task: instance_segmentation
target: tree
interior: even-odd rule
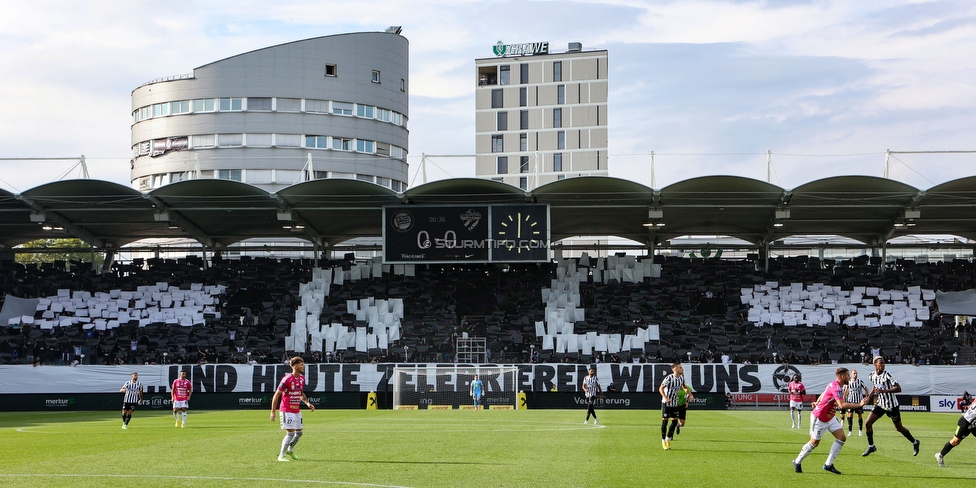
[[[84,262],[87,266],[91,266],[92,256],[91,247],[81,239],[75,238],[50,238],[31,241],[16,247],[20,249],[34,249],[38,250],[47,249],[47,251],[21,252],[16,252],[16,263],[29,264],[53,263],[55,261],[65,261],[69,267],[71,261]],[[104,254],[97,251],[93,256],[98,270],[104,261]],[[71,251],[71,249],[78,249],[78,251]]]

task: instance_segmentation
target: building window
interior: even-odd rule
[[[527,177],[520,177],[519,180],[519,188],[522,190],[527,190]]]
[[[276,98],[276,111],[281,112],[301,112],[301,99],[291,98]]]
[[[353,139],[332,138],[332,148],[336,150],[351,151],[353,146]]]
[[[271,169],[248,169],[247,174],[247,182],[254,184],[267,184],[272,182],[273,178],[273,173]]]
[[[520,110],[520,130],[528,130],[529,121],[528,110]]]
[[[357,139],[356,141],[357,147],[357,152],[367,153],[371,154],[375,152],[375,142],[373,141]]]
[[[554,61],[553,64],[553,81],[558,82],[562,81],[562,66],[561,61]]]
[[[243,110],[243,98],[234,98],[227,97],[219,99],[219,111],[239,111]]]
[[[175,101],[171,103],[170,113],[175,114],[188,113],[190,110],[190,100],[184,100],[182,101]]]
[[[529,65],[526,63],[520,63],[520,84],[527,84],[529,81]]]
[[[502,65],[499,69],[499,85],[509,85],[511,81],[510,70],[510,65]]]
[[[402,78],[400,80],[400,90],[401,92],[405,92],[406,91],[405,86],[405,80],[406,79]]]
[[[524,152],[528,150],[527,147],[527,134],[521,132],[520,137],[520,151]]]
[[[565,85],[558,85],[557,88],[557,104],[565,104]]]
[[[325,67],[325,76],[328,76],[333,77],[337,76],[337,69],[335,64],[326,64]]]
[[[269,97],[247,97],[247,109],[250,111],[272,111],[272,99]]]
[[[220,147],[238,147],[242,146],[243,142],[243,134],[218,134],[217,139],[217,145]]]
[[[520,161],[519,172],[522,173],[528,173],[529,171],[529,157],[527,156],[522,156],[520,157]]]
[[[554,108],[553,111],[553,127],[558,128],[562,127],[562,112],[561,108]]]
[[[557,134],[557,149],[565,149],[565,131],[558,131]]]
[[[499,111],[496,115],[496,130],[501,131],[508,130],[507,111]]]
[[[350,103],[342,102],[333,102],[332,107],[332,113],[338,115],[345,115],[350,116],[353,114],[354,104]]]
[[[508,157],[504,156],[498,156],[497,159],[497,163],[496,174],[508,174]]]
[[[376,183],[377,185],[389,188],[390,186],[390,179],[388,178],[381,177],[377,176],[376,179]]]
[[[250,147],[272,147],[272,134],[268,133],[250,133],[246,135],[246,145]]]
[[[356,179],[358,180],[373,183],[375,178],[371,175],[356,174]]]
[[[560,180],[564,180],[566,177],[566,175],[564,174],[561,174],[557,175],[557,181]]]
[[[362,117],[369,118],[373,118],[373,114],[374,108],[373,106],[357,104],[357,116]]]
[[[278,147],[300,147],[301,143],[301,136],[297,134],[275,134],[275,145]]]
[[[212,134],[206,134],[204,135],[197,135],[191,136],[191,147],[196,148],[211,148],[215,146],[215,136]]]
[[[372,72],[371,79],[372,83],[380,83],[380,71],[378,70],[372,70]]]
[[[305,147],[310,148],[329,149],[328,136],[312,135],[305,135]]]
[[[519,107],[523,107],[527,106],[527,87],[520,87],[519,92]]]
[[[169,115],[169,103],[159,103],[153,105],[153,117],[160,116]]]
[[[238,169],[221,169],[217,171],[217,178],[220,179],[238,181],[238,182],[242,181],[242,170]]]
[[[212,98],[206,99],[197,99],[193,100],[193,112],[212,112],[216,110],[216,99]]]
[[[329,103],[327,100],[323,100],[305,99],[305,111],[309,113],[329,113]]]
[[[491,92],[491,108],[503,108],[503,89],[493,89]]]
[[[563,171],[563,157],[562,153],[553,153],[553,171],[560,172],[558,171]]]
[[[493,135],[491,140],[492,144],[492,152],[504,152],[504,148],[503,137],[502,135]]]

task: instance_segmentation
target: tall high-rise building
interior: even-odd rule
[[[247,52],[198,67],[190,73],[151,81],[132,91],[132,160],[131,183],[144,192],[182,179],[215,178],[241,181],[274,191],[305,180],[323,178],[355,178],[402,192],[408,180],[408,42],[396,26],[381,32],[350,33],[306,39]]]
[[[607,94],[608,52],[604,50],[584,51],[580,43],[570,43],[566,52],[550,53],[548,42],[505,45],[500,41],[494,47],[495,57],[476,59],[476,176],[504,182],[529,190],[549,182],[575,176],[607,176]]]

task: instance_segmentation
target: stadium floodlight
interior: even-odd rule
[[[470,395],[470,383],[476,373],[482,382],[484,394],[481,403],[487,409],[518,409],[517,366],[482,365],[478,366],[396,366],[393,372],[393,409],[466,409],[473,408],[473,400]]]

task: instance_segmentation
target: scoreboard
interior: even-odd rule
[[[549,209],[547,205],[526,204],[518,205],[384,206],[383,245],[384,262],[393,264],[414,263],[435,263],[540,262],[549,260]]]

